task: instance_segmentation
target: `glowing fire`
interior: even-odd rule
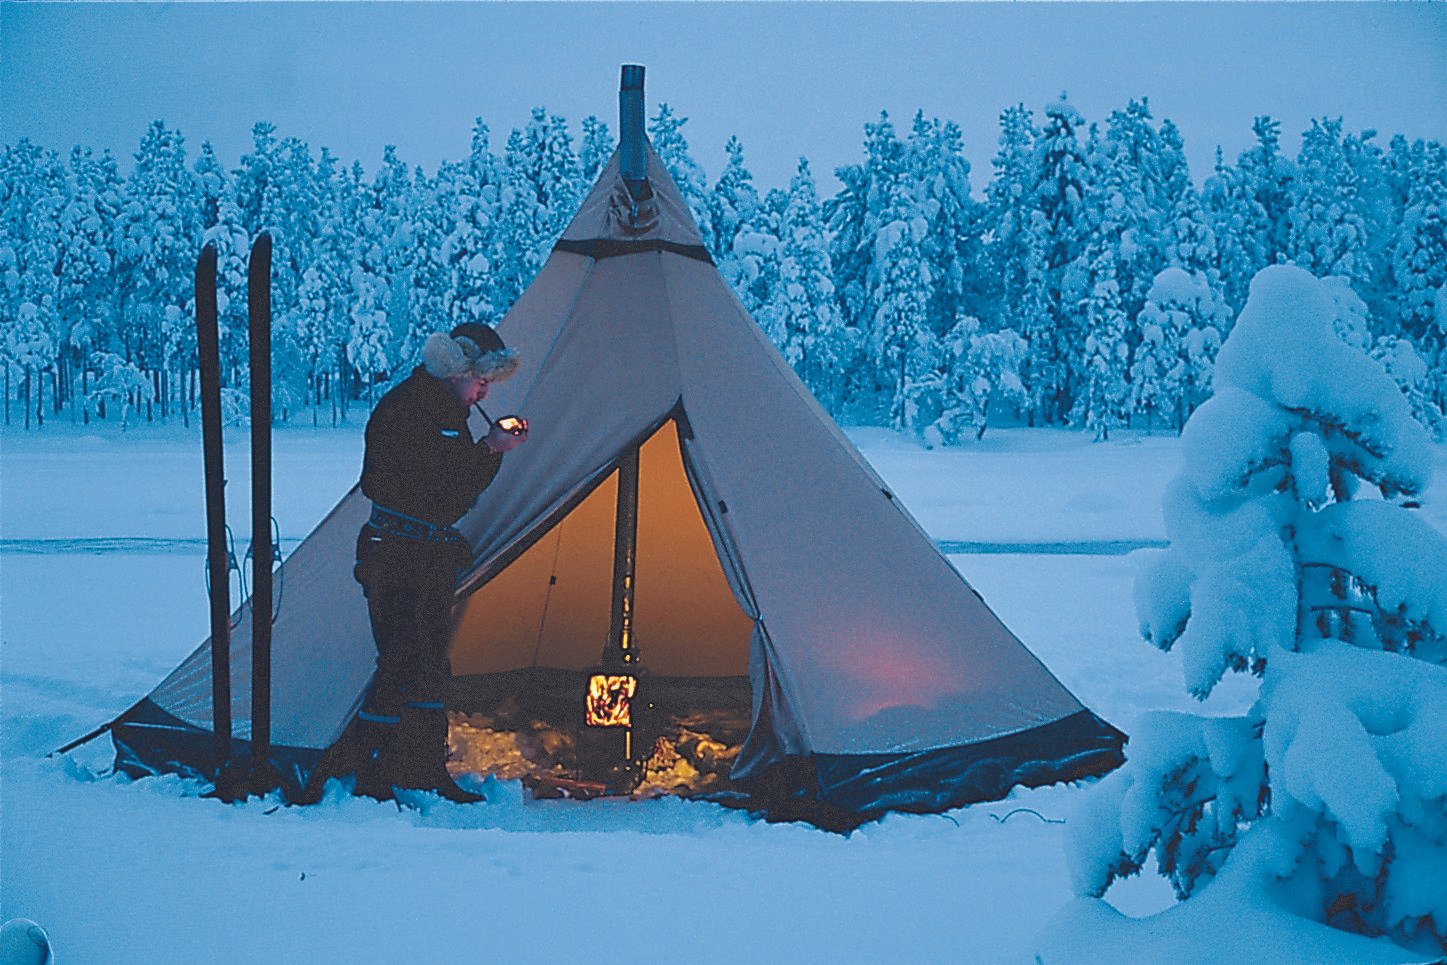
[[[596,674],[590,676],[586,704],[586,721],[589,726],[606,727],[631,727],[631,701],[636,692],[637,678],[630,675],[616,675]]]

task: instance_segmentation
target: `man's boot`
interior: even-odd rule
[[[337,765],[337,774],[355,774],[357,779],[352,794],[382,801],[392,800],[392,778],[388,771],[387,762],[396,746],[401,743],[400,734],[401,717],[371,712],[364,710],[358,712],[339,745],[346,748],[346,757]]]
[[[404,710],[393,751],[383,756],[394,790],[412,790],[434,793],[446,800],[462,804],[479,803],[485,800],[484,796],[463,789],[454,782],[446,767],[448,748],[448,720],[443,707],[410,707]]]

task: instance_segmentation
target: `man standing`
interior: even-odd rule
[[[373,503],[373,513],[358,535],[356,575],[367,597],[378,665],[369,692],[344,742],[360,752],[355,793],[390,800],[398,788],[430,791],[461,804],[483,799],[457,786],[446,770],[448,724],[442,696],[450,671],[448,650],[452,608],[459,571],[471,563],[470,545],[453,526],[497,475],[504,454],[526,440],[526,424],[507,429],[495,424],[475,443],[468,426],[469,409],[486,398],[489,385],[512,375],[519,360],[489,325],[465,322],[446,335],[433,333],[424,345],[422,365],[380,399],[367,424],[361,490]]]

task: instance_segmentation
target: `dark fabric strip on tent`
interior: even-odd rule
[[[112,727],[112,736],[116,749],[115,769],[135,779],[161,773],[170,773],[211,783],[216,769],[213,735],[210,730],[197,727],[170,714],[149,699],[143,699]],[[301,748],[272,744],[270,760],[282,778],[282,790],[288,802],[300,800],[308,780],[320,762],[322,751],[312,748]],[[232,760],[238,762],[250,760],[250,740],[233,739]]]
[[[640,240],[636,241],[601,239],[587,241],[561,240],[556,243],[553,250],[579,254],[597,260],[644,252],[665,251],[712,264],[714,260],[702,245],[687,245],[664,240]]]
[[[753,799],[735,803],[751,809],[764,806],[771,820],[806,820],[830,830],[847,831],[890,810],[930,814],[971,803],[1002,799],[1015,785],[1031,787],[1101,775],[1122,764],[1126,735],[1086,709],[1046,725],[979,743],[900,755],[843,755],[821,754],[785,760],[748,786]]]

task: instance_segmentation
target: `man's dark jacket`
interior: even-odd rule
[[[409,377],[382,396],[367,423],[361,489],[376,504],[442,527],[453,526],[491,482],[500,468],[502,455],[491,452],[485,445],[473,442],[467,421],[469,411],[447,382],[433,377],[419,365]]]

